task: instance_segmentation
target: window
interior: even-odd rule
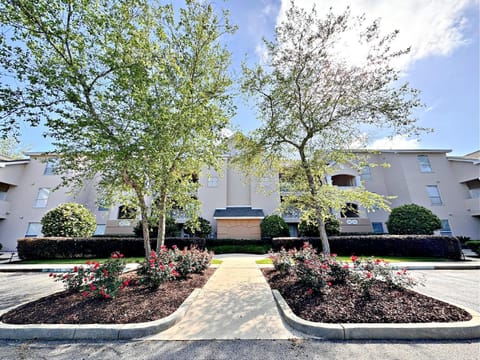
[[[6,200],[7,198],[7,193],[9,189],[9,185],[5,183],[0,183],[0,200]]]
[[[130,206],[122,205],[119,207],[118,214],[118,219],[134,219],[136,216],[136,208]]]
[[[211,188],[217,187],[218,185],[218,177],[212,176],[208,178],[208,181],[207,186]]]
[[[376,233],[383,234],[384,232],[383,224],[380,222],[372,222],[372,224],[373,232]]]
[[[452,232],[449,223],[448,219],[441,219],[442,227],[440,230],[440,234],[443,235],[452,235]]]
[[[372,179],[372,175],[370,166],[366,165],[368,166],[364,166],[361,171],[361,179],[365,181],[366,180],[370,180]]]
[[[47,161],[46,166],[44,171],[44,175],[55,175],[55,173],[58,163],[58,159],[54,158],[49,158]]]
[[[427,185],[426,187],[428,195],[430,199],[431,203],[431,205],[442,205],[442,202],[438,188],[436,185]]]
[[[108,207],[100,206],[98,206],[98,211],[107,211],[110,209]]]
[[[104,224],[97,224],[96,231],[95,229],[94,235],[104,235],[105,233],[106,225]]]
[[[429,159],[427,155],[419,155],[418,154],[417,159],[420,169],[420,171],[423,173],[431,173],[432,171],[431,165],[430,164]]]
[[[40,235],[41,233],[42,228],[41,223],[33,222],[29,222],[31,223],[28,223],[27,231],[26,232],[25,237],[36,237]]]
[[[50,193],[50,189],[46,188],[40,188],[37,194],[34,205],[35,208],[44,208],[47,206],[48,198]]]

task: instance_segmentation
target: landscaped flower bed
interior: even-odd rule
[[[173,313],[196,288],[202,288],[215,269],[207,269],[212,255],[204,251],[171,249],[162,248],[158,254],[153,252],[136,273],[123,273],[123,255],[115,253],[110,260],[103,264],[91,263],[77,267],[70,273],[50,275],[56,280],[63,282],[67,290],[32,302],[4,314],[0,320],[5,323],[16,324],[115,324],[138,323],[161,319]]]
[[[350,263],[339,263],[335,257],[324,257],[317,254],[307,243],[302,250],[281,251],[270,255],[275,268],[262,270],[272,289],[277,289],[295,314],[305,320],[327,323],[412,323],[468,321],[472,316],[466,311],[408,289],[417,283],[405,270],[394,270],[382,260],[372,258],[363,260],[353,256]]]

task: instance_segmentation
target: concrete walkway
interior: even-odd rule
[[[147,339],[154,340],[201,340],[224,339],[290,339],[298,337],[287,328],[282,321],[270,289],[258,266],[255,262],[258,258],[253,256],[239,257],[222,257],[223,262],[204,287],[201,293],[193,303],[184,318],[177,324],[169,329]]]

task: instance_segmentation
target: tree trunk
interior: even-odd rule
[[[316,218],[320,235],[320,238],[322,246],[322,251],[325,256],[330,256],[330,248],[328,239],[325,228],[325,224],[323,218],[322,210],[318,203],[314,204]],[[315,180],[312,174],[311,169],[306,159],[304,152],[300,148],[299,151],[301,158],[302,166],[305,172],[307,179],[310,191],[313,201],[315,201],[317,193],[315,182]]]
[[[145,197],[142,192],[140,187],[135,181],[131,179],[127,172],[124,172],[123,177],[124,182],[128,185],[133,188],[137,197],[138,202],[140,206],[141,214],[141,218],[143,238],[144,243],[145,257],[148,259],[150,256],[151,251],[149,231],[148,216],[148,208],[146,204]]]
[[[166,200],[167,196],[165,191],[161,191],[161,194],[159,198],[158,207],[159,216],[158,231],[156,250],[158,254],[161,248],[165,243],[165,234],[166,212]]]

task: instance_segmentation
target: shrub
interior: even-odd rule
[[[0,250],[2,250],[3,246],[0,242]]]
[[[212,230],[211,225],[209,221],[201,217],[198,217],[196,221],[193,221],[189,220],[185,223],[184,227],[186,235],[187,234],[196,237],[205,238],[209,236],[211,234]]]
[[[261,238],[269,238],[289,236],[289,229],[287,224],[280,215],[271,215],[264,218],[260,225],[261,229]]]
[[[471,238],[467,236],[457,236],[457,239],[461,242],[459,243],[464,244],[468,241],[472,239]]]
[[[288,252],[283,248],[278,252],[274,253],[273,251],[269,252],[269,257],[272,261],[275,270],[279,272],[282,276],[283,275],[289,274],[293,266],[293,260],[290,252]]]
[[[170,252],[163,246],[158,254],[154,251],[152,251],[148,259],[141,263],[137,271],[140,278],[140,283],[152,289],[155,289],[165,282],[173,280],[179,275],[171,258]]]
[[[174,218],[167,215],[165,222],[165,237],[175,237],[179,235],[179,227]],[[156,239],[158,235],[158,218],[152,217],[148,217],[149,234],[151,239]],[[140,220],[135,226],[133,230],[134,234],[138,237],[143,238],[143,230],[142,223]]]
[[[300,236],[305,237],[319,237],[319,233],[317,221],[311,217],[306,219],[301,219],[298,228]],[[337,218],[329,217],[325,219],[325,230],[328,236],[331,236],[340,234],[340,222]]]
[[[415,204],[407,204],[393,209],[386,224],[388,228],[389,233],[402,235],[405,234],[432,235],[434,231],[442,228],[442,224],[439,218],[428,209]]]
[[[465,243],[465,245],[471,249],[471,250],[475,252],[479,255],[480,255],[480,240],[470,240]]]
[[[110,259],[103,264],[96,262],[91,263],[87,262],[87,266],[75,266],[72,271],[65,274],[50,274],[55,280],[63,282],[66,289],[70,291],[80,291],[84,297],[92,296],[106,300],[115,298],[119,290],[128,285],[128,280],[121,280],[120,276],[125,268],[125,262],[122,254],[116,252],[112,254]]]
[[[96,228],[96,220],[94,215],[82,205],[75,203],[64,203],[46,213],[41,220],[42,228],[42,232],[44,236],[59,237],[87,237],[93,235]]]

